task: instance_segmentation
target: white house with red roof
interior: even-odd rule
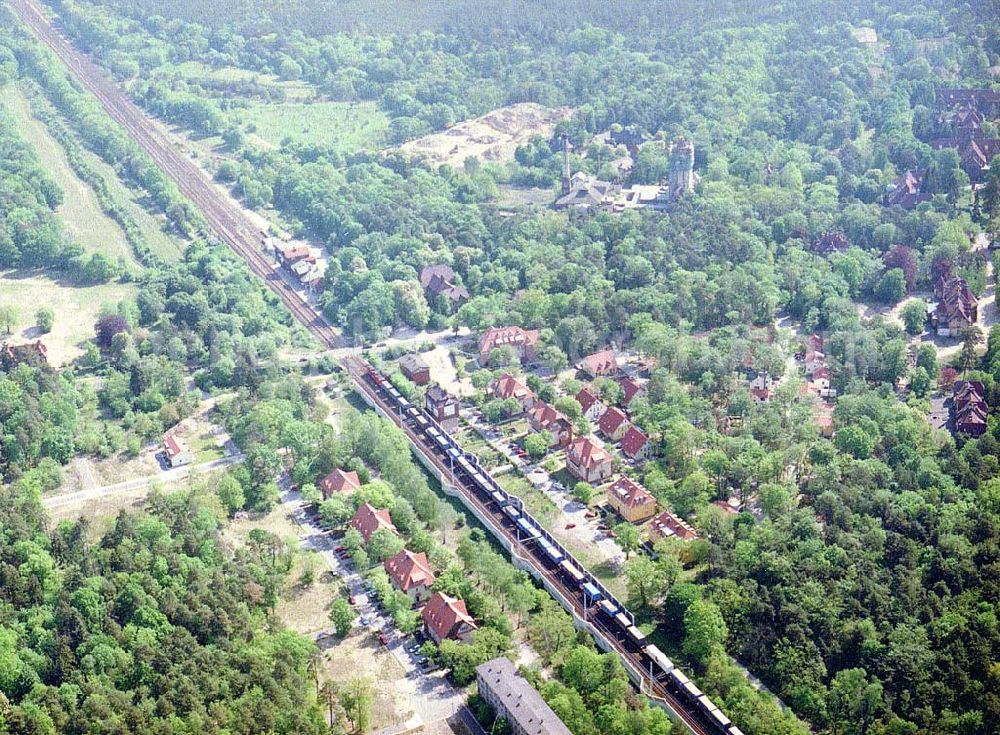
[[[607,406],[593,390],[585,386],[578,393],[575,398],[581,406],[582,415],[591,421],[597,421],[603,414],[607,410]]]
[[[623,376],[617,380],[623,391],[622,405],[627,408],[631,402],[635,397],[643,392],[643,386],[631,377]]]
[[[631,459],[646,459],[650,455],[652,444],[647,435],[631,423],[622,438],[621,443],[621,449],[624,454]]]
[[[396,588],[410,596],[416,604],[428,599],[431,593],[430,588],[436,579],[425,553],[421,552],[417,553],[404,549],[397,554],[384,561],[384,567],[391,581]]]
[[[567,470],[576,478],[592,484],[600,483],[612,475],[614,468],[613,458],[605,449],[588,437],[579,437],[571,442],[567,450]]]
[[[528,423],[532,430],[536,432],[548,431],[552,437],[549,447],[564,446],[571,441],[573,432],[572,424],[567,417],[549,404],[539,400],[528,412]]]
[[[536,403],[536,396],[531,390],[511,374],[506,373],[489,385],[486,392],[490,397],[501,400],[506,400],[512,398],[516,399],[521,405],[521,414],[530,409]]]
[[[611,407],[602,415],[598,423],[601,433],[614,442],[620,440],[624,435],[629,425],[628,419],[624,412],[615,407]]]
[[[173,468],[191,464],[194,462],[195,457],[193,452],[185,440],[174,434],[167,434],[164,439],[163,445],[168,464]]]
[[[453,598],[442,592],[435,592],[421,610],[421,616],[428,633],[435,643],[440,644],[444,639],[456,640],[468,643],[477,627],[475,622],[468,612],[464,600]]]

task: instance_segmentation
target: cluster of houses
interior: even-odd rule
[[[572,422],[562,413],[536,396],[534,392],[511,374],[503,374],[488,386],[487,393],[491,398],[515,401],[534,432],[547,431],[552,435],[552,447],[565,448],[567,472],[575,479],[597,486],[605,483],[615,475],[616,465],[615,458],[604,445],[591,436],[574,436]],[[652,443],[647,435],[629,420],[627,409],[632,400],[645,389],[637,376],[624,373],[613,350],[604,350],[585,357],[576,364],[579,376],[593,379],[601,377],[615,380],[622,389],[622,407],[608,405],[592,385],[584,385],[575,397],[581,407],[582,415],[596,424],[598,431],[606,441],[617,445],[623,455],[631,460],[640,461],[648,457],[652,449]],[[690,541],[698,536],[693,528],[668,510],[657,514],[657,500],[642,485],[622,474],[606,488],[608,506],[625,521],[639,524],[649,521],[648,529],[650,542],[668,536]],[[501,333],[519,335],[516,330]],[[519,336],[514,343],[523,344]]]
[[[837,391],[831,385],[832,377],[831,370],[824,351],[824,341],[820,335],[814,334],[808,338],[804,352],[796,353],[795,359],[802,362],[806,382],[802,389],[804,395],[816,396],[819,401],[813,412],[813,420],[822,435],[829,437],[833,435],[833,401],[837,396]]]
[[[266,247],[271,249],[283,268],[291,275],[309,292],[315,292],[321,287],[326,270],[326,264],[322,257],[321,251],[301,242],[288,242],[275,238],[268,238],[265,242]]]
[[[389,579],[394,587],[408,596],[419,609],[421,618],[429,637],[438,645],[444,640],[455,640],[468,643],[477,626],[467,609],[465,601],[431,589],[437,579],[424,552],[413,552],[404,548],[395,555],[385,560],[383,565]],[[360,505],[348,525],[358,532],[367,544],[377,530],[385,530],[395,535],[399,535],[388,510],[377,508],[366,502]],[[343,473],[332,479],[331,484],[341,482],[343,474],[354,474]],[[326,482],[328,476],[319,483],[321,488]],[[351,492],[346,488],[341,492]]]
[[[1000,92],[987,89],[937,89],[936,100],[941,111],[940,121],[951,126],[952,133],[950,137],[933,140],[930,144],[933,149],[954,148],[958,150],[961,166],[974,186],[983,180],[993,157],[1000,154],[1000,139],[985,138],[983,123],[1000,113]]]
[[[966,280],[961,278],[945,275],[935,283],[935,295],[939,301],[930,314],[931,327],[940,336],[959,336],[965,328],[972,326],[978,321],[978,300],[972,292]]]
[[[987,430],[988,405],[985,399],[985,387],[981,381],[957,381],[954,385],[950,408],[952,429],[957,433],[965,434],[971,437],[979,437]]]
[[[984,123],[1000,114],[1000,92],[987,89],[949,89],[941,88],[936,90],[936,102],[941,112],[937,122],[950,128],[951,136],[930,141],[931,147],[937,150],[952,148],[958,150],[961,166],[975,187],[983,181],[994,156],[1000,154],[1000,139],[986,138],[984,132]],[[887,206],[899,206],[910,211],[933,196],[924,190],[926,170],[908,170],[899,175],[890,190],[883,196],[883,204]]]

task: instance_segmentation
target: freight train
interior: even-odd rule
[[[476,455],[464,451],[428,413],[408,400],[387,378],[365,363],[360,377],[388,409],[413,432],[420,435],[423,443],[433,450],[443,465],[449,468],[455,481],[474,493],[493,516],[493,520],[509,530],[526,551],[532,554],[536,563],[556,578],[572,598],[583,602],[584,617],[625,648],[631,658],[655,684],[683,706],[687,713],[694,715],[706,732],[722,735],[743,735],[739,728],[664,654],[636,627],[632,613],[583,567],[527,512],[520,498],[505,491],[480,464]]]

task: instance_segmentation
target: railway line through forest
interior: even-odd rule
[[[202,215],[209,228],[249,266],[279,298],[325,349],[340,348],[348,345],[324,316],[301,296],[262,249],[261,232],[239,206],[218,190],[196,164],[176,150],[171,142],[100,68],[65,39],[31,0],[10,0],[10,5],[32,32],[63,62],[86,91],[93,95],[112,119],[123,127],[134,142],[155,162]],[[586,602],[557,572],[538,560],[513,530],[502,522],[502,516],[451,471],[451,483],[446,483],[449,468],[426,438],[411,428],[362,378],[368,364],[354,356],[341,360],[353,380],[357,391],[374,407],[401,427],[419,458],[441,476],[443,481],[510,551],[516,562],[539,579],[582,626],[592,633],[604,649],[618,654],[642,693],[672,713],[677,721],[694,735],[710,735],[717,731],[694,706],[689,705],[654,676],[643,672],[649,661],[623,641],[592,610],[588,613]]]

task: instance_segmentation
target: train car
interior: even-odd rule
[[[580,586],[584,581],[585,577],[581,571],[567,559],[560,564],[560,571],[575,585]]]
[[[515,521],[520,532],[526,534],[528,538],[523,540],[528,540],[533,539],[539,536],[539,531],[530,521],[526,516],[523,515]]]
[[[719,732],[727,732],[732,724],[732,722],[708,697],[703,695],[699,700],[700,705]]]
[[[516,521],[520,517],[520,513],[517,508],[510,504],[506,504],[503,508],[504,513],[513,520]]]
[[[427,417],[420,413],[416,413],[415,419],[418,425],[422,430],[426,430],[430,425],[430,423]]]
[[[679,692],[683,692],[685,685],[689,683],[689,680],[683,672],[675,668],[670,674],[671,683]]]
[[[660,673],[656,678],[666,677],[672,673],[675,669],[673,662],[654,645],[650,645],[646,647],[645,652],[650,661],[658,668]]]
[[[744,735],[740,729],[734,725],[730,725],[726,732],[729,735]]]
[[[689,680],[682,686],[682,693],[693,703],[697,703],[702,694],[701,690],[692,682]]]
[[[613,603],[608,600],[602,600],[597,603],[597,607],[603,614],[607,616],[609,620],[614,621],[618,614],[618,610]]]
[[[620,627],[623,632],[627,631],[628,628],[632,626],[632,622],[624,612],[618,612],[614,618],[616,624]]]
[[[499,491],[494,490],[491,494],[492,499],[501,507],[507,506],[507,500],[505,496]]]
[[[629,638],[635,645],[641,649],[646,645],[646,635],[634,625],[628,627],[626,631]]]
[[[564,554],[553,544],[542,538],[539,539],[539,544],[547,557],[555,564],[560,564],[565,558]]]

